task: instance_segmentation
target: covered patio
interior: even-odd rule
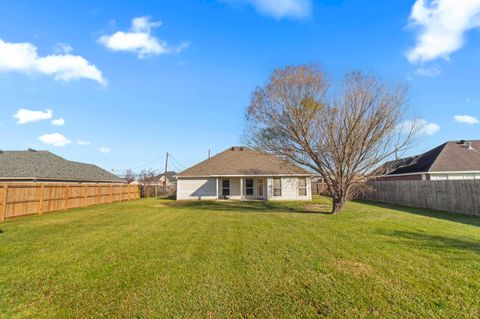
[[[234,199],[241,200],[266,199],[267,195],[267,177],[258,177],[248,176],[244,177],[222,176],[216,176],[216,199]]]

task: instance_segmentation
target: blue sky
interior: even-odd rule
[[[162,169],[164,152],[169,151],[179,164],[172,163],[172,168],[180,169],[205,159],[209,148],[213,154],[239,142],[244,126],[244,112],[254,88],[265,83],[271,70],[290,64],[321,63],[337,82],[345,72],[357,69],[373,72],[390,81],[406,81],[410,87],[409,103],[414,113],[424,119],[426,127],[423,141],[410,152],[420,152],[448,140],[479,138],[480,98],[480,39],[479,26],[480,0],[395,1],[221,0],[161,1],[138,1],[0,1],[2,16],[0,25],[0,149],[46,149],[72,160],[95,163],[107,169],[135,168],[158,159],[146,167]]]

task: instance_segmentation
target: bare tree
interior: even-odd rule
[[[346,75],[342,85],[338,92],[331,92],[329,80],[324,71],[315,64],[274,70],[268,83],[253,93],[251,103],[247,111],[247,136],[249,143],[255,147],[287,158],[320,174],[327,185],[327,191],[332,199],[332,214],[340,212],[347,201],[355,197],[365,185],[364,181],[379,164],[406,150],[414,140],[419,127],[419,121],[403,121],[406,114],[406,87],[400,85],[390,86],[372,75],[359,72],[353,72]]]
[[[160,182],[159,181],[159,177],[160,173],[156,170],[152,169],[143,169],[138,175],[138,179],[142,184],[147,185],[148,185]]]
[[[136,180],[136,177],[133,171],[134,170],[129,169],[125,172],[125,176],[124,179],[129,183],[130,183]]]

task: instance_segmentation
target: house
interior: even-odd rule
[[[248,199],[279,200],[311,200],[311,172],[310,172],[276,156],[244,147],[232,147],[176,175],[177,181],[177,200],[185,200]]]
[[[178,174],[174,171],[168,171],[159,175],[159,181],[162,186],[175,186],[177,182],[176,178],[174,177]]]
[[[73,183],[126,183],[126,181],[111,173],[95,165],[71,161],[67,160],[48,151],[38,151],[30,149],[26,151],[0,151],[0,182],[51,182],[60,183],[64,182]]]
[[[480,140],[472,140],[468,141],[463,140],[459,141],[449,141],[439,146],[420,155],[405,158],[385,163],[377,172],[375,180],[451,180],[476,179],[480,180]]]

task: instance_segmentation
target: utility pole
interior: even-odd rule
[[[164,174],[164,181],[163,179],[164,193],[166,196],[167,192],[167,182],[166,177],[167,179],[166,175],[168,167],[168,162],[169,154],[167,151],[166,153],[165,165]]]

